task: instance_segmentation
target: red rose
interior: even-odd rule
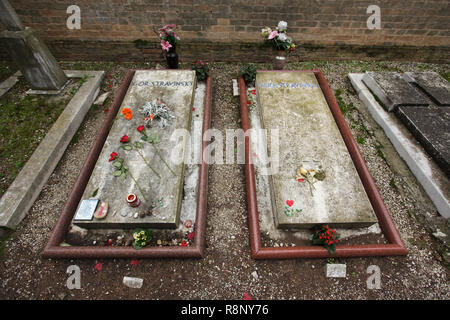
[[[188,244],[184,239],[180,244],[180,246],[185,247],[189,246],[188,245]]]
[[[191,233],[188,233],[187,238],[190,242],[191,241],[194,239],[194,234],[195,236],[194,232],[190,232]]]
[[[256,89],[252,90],[251,89],[251,93],[254,95],[256,95]]]
[[[146,128],[142,125],[141,125],[137,127],[137,129],[140,133],[141,132]]]
[[[129,137],[126,135],[124,135],[120,140],[121,143],[127,143],[129,141]]]
[[[115,152],[112,152],[110,155],[109,163],[110,162],[112,161],[115,160],[115,158],[119,155]]]

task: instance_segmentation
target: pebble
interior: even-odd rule
[[[258,280],[259,277],[256,271],[255,271],[251,273],[252,277],[256,280]]]
[[[135,212],[133,216],[135,220],[136,219],[139,217],[139,213],[137,211],[136,214]]]

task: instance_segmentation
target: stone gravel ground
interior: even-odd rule
[[[210,165],[205,257],[201,260],[162,259],[140,260],[138,265],[132,265],[130,260],[47,260],[40,256],[104,118],[106,109],[113,98],[108,99],[105,106],[92,108],[39,197],[17,230],[4,236],[0,257],[0,299],[242,299],[245,292],[255,299],[450,299],[448,268],[443,265],[441,256],[436,249],[440,244],[430,234],[427,221],[439,218],[436,210],[387,139],[370,117],[352,88],[347,76],[348,72],[379,71],[416,71],[431,70],[448,74],[450,66],[419,63],[381,62],[351,62],[309,62],[288,64],[287,69],[312,69],[316,67],[323,71],[333,91],[340,89],[342,101],[351,108],[346,117],[355,138],[359,138],[361,151],[409,252],[407,257],[354,258],[348,259],[311,259],[256,261],[251,259],[246,204],[244,166],[238,165]],[[212,63],[212,71],[214,76],[212,126],[225,134],[225,129],[235,129],[240,127],[239,100],[232,97],[232,78],[236,77],[241,64]],[[102,87],[104,91],[116,91],[128,67],[151,68],[153,64],[79,62],[73,63],[62,63],[64,69],[83,69],[106,70],[108,75]],[[326,278],[324,269],[326,262],[347,263],[347,277],[339,279]],[[66,287],[67,267],[74,264],[81,268],[81,290],[70,290]],[[366,285],[367,269],[371,265],[378,265],[381,271],[381,290],[369,290]],[[144,278],[142,289],[132,289],[121,284],[124,276]],[[103,267],[101,271],[93,269],[99,261]],[[259,64],[259,69],[270,69],[270,66]]]

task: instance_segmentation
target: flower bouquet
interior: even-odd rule
[[[159,29],[157,33],[159,37],[161,42],[161,46],[164,51],[166,51],[166,58],[169,68],[174,69],[178,69],[178,55],[176,52],[176,46],[180,38],[175,32],[176,24],[169,24]]]
[[[293,42],[292,38],[288,37],[286,33],[287,31],[287,22],[283,21],[280,21],[274,31],[270,27],[266,27],[262,29],[261,34],[265,42],[270,45],[278,51],[278,54],[275,59],[274,69],[283,69],[285,62],[286,58],[284,55],[285,53],[289,53],[295,50],[295,45]]]

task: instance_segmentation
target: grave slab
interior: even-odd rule
[[[438,73],[434,72],[407,72],[403,74],[403,78],[409,82],[415,83],[427,93],[438,105],[443,106],[450,106],[450,86],[449,82],[442,78]]]
[[[144,227],[153,228],[176,228],[179,223],[185,166],[183,161],[187,145],[187,139],[173,138],[174,130],[190,130],[192,109],[194,101],[195,81],[195,72],[190,70],[137,70],[130,85],[98,159],[82,198],[89,199],[95,192],[95,197],[109,204],[109,212],[105,219],[88,221],[73,221],[74,224],[84,228],[103,228],[107,229]],[[142,107],[148,102],[157,98],[161,99],[169,108],[175,117],[170,125],[162,129],[157,123],[146,129],[147,135],[156,134],[160,141],[156,146],[161,156],[175,173],[175,175],[170,171],[158,155],[158,151],[149,143],[141,140],[142,135],[137,131],[137,127],[144,124],[145,117],[142,113]],[[114,167],[109,160],[111,152],[117,152],[119,157],[124,159],[124,164],[129,168],[124,181],[113,175]],[[121,148],[120,139],[125,135],[129,136],[131,146],[136,142],[141,142],[144,147],[139,149],[134,146],[128,151]],[[127,194],[135,193],[142,202],[138,207],[132,207],[126,202]],[[147,210],[152,203],[157,205],[152,214],[144,217],[139,217],[140,213]],[[132,112],[132,118],[128,121],[120,111],[128,107]]]
[[[383,108],[388,111],[392,111],[399,106],[427,106],[429,103],[413,86],[403,79],[401,74],[393,72],[367,72],[363,77],[363,81],[376,97],[382,102]]]
[[[349,228],[370,226],[378,221],[337,126],[321,89],[313,73],[289,72],[280,72],[258,72],[256,80],[257,97],[262,123],[268,134],[267,145],[267,155],[262,154],[263,150],[256,150],[259,159],[266,157],[272,160],[272,164],[278,164],[278,170],[269,175],[273,211],[277,228],[309,228],[318,224],[330,224],[331,226]],[[317,174],[321,169],[325,177],[321,180],[307,178],[315,184],[311,187],[306,178],[299,182],[296,174],[300,167],[316,170]],[[271,132],[277,128],[279,135],[278,146],[271,141]],[[275,157],[278,149],[279,154],[277,162]]]
[[[419,107],[409,106],[407,107],[399,107],[396,111],[396,115],[405,125],[413,135],[421,144],[428,153],[438,164],[448,177],[450,177],[450,107]]]
[[[418,180],[436,207],[442,217],[446,218],[450,218],[450,181],[447,177],[432,159],[428,155],[423,148],[393,113],[386,112],[379,104],[363,82],[364,74],[349,74],[348,76],[359,97],[363,102],[372,117],[383,130],[400,156],[405,161],[412,172]]]

